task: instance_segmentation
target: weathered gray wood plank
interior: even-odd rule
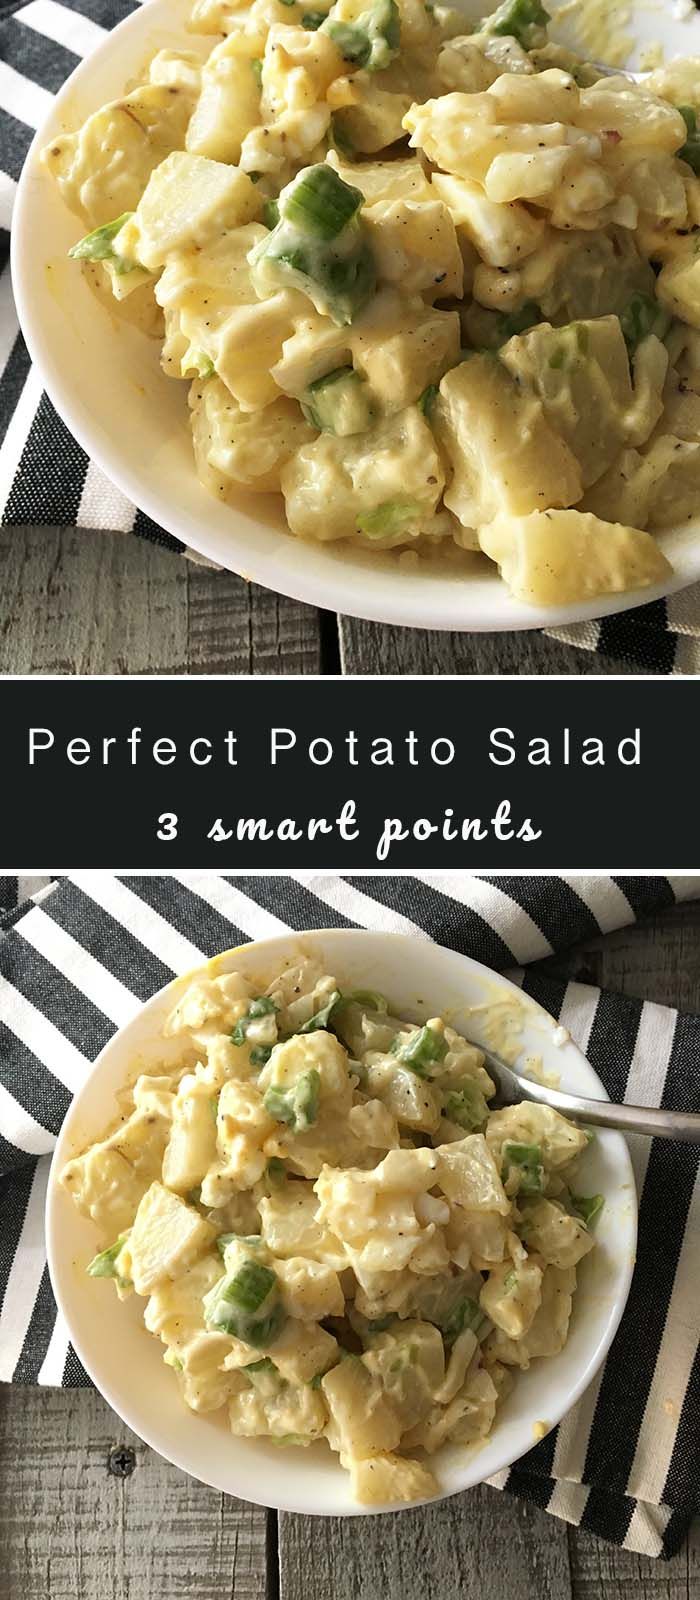
[[[636,925],[594,938],[538,964],[538,970],[594,983],[618,992],[691,1011],[700,1010],[700,901],[695,900],[672,907]]]
[[[176,1600],[185,1596],[203,1600],[265,1600],[265,1570],[266,1512],[212,1491],[171,1467],[130,1433],[95,1392],[4,1388],[0,1393],[0,1600]],[[133,1448],[137,1463],[130,1477],[115,1476],[108,1468],[110,1453],[118,1444]]]
[[[583,1534],[572,1528],[569,1532],[573,1600],[696,1600],[700,1589],[700,1565],[697,1552],[697,1536],[692,1534],[685,1549],[669,1562],[654,1560],[619,1549],[592,1535]]]
[[[571,1588],[566,1528],[542,1512],[482,1486],[469,1493],[419,1510],[362,1519],[325,1519],[312,1522],[294,1515],[279,1518],[280,1600],[309,1600],[327,1596],[337,1600],[454,1600],[532,1600],[535,1595],[551,1600],[570,1600]]]
[[[0,580],[3,596],[3,615],[0,627],[0,673],[223,673],[320,672],[320,623],[314,608],[302,606],[229,574],[193,564],[143,540],[117,533],[46,529],[5,529],[0,538]]]
[[[525,674],[609,675],[611,671],[633,675],[640,669],[606,659],[548,638],[539,632],[489,634],[467,633],[444,633],[398,628],[341,616],[339,623],[343,670],[348,674],[448,674],[481,675],[514,673]]]

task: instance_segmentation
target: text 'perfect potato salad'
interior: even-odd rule
[[[507,0],[471,35],[461,13],[428,0],[345,0],[305,10],[306,0],[194,0],[191,29],[218,38],[210,52],[159,50],[139,85],[46,148],[43,158],[69,205],[92,230],[72,250],[141,323],[164,336],[164,372],[188,380],[198,476],[224,500],[239,489],[283,492],[290,531],[307,541],[350,540],[369,549],[408,547],[419,554],[480,550],[497,564],[512,593],[527,602],[555,604],[656,583],[671,570],[654,536],[698,511],[700,475],[700,61],[676,62],[639,85],[608,75],[548,42],[541,0]]]
[[[120,1298],[133,1293],[145,1299],[145,1327],[163,1342],[185,1402],[196,1412],[228,1411],[232,1432],[302,1447],[324,1438],[349,1471],[358,1501],[380,1504],[421,1499],[439,1490],[425,1460],[446,1442],[470,1447],[487,1438],[514,1370],[560,1351],[566,1341],[579,1260],[593,1248],[591,1229],[603,1199],[577,1194],[576,1160],[591,1137],[550,1108],[526,1103],[490,1112],[494,1088],[479,1051],[437,1017],[422,1026],[392,1017],[383,996],[363,990],[344,995],[316,961],[303,958],[263,988],[235,973],[193,979],[169,1017],[163,1033],[183,1043],[180,1064],[140,1078],[121,1095],[122,1118],[113,1132],[64,1167],[60,1181],[103,1234],[104,1247],[87,1269],[94,1278],[112,1278]]]

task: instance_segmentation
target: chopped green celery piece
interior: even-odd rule
[[[404,1065],[419,1076],[426,1077],[430,1076],[428,1068],[433,1064],[441,1062],[447,1054],[448,1046],[444,1036],[431,1029],[427,1024],[413,1034],[406,1043],[402,1043],[400,1035],[393,1041],[390,1051]]]
[[[250,1235],[246,1236],[237,1234],[234,1232],[227,1232],[219,1235],[216,1240],[216,1246],[221,1256],[224,1256],[226,1248],[234,1241],[253,1248],[259,1248],[262,1243],[262,1237],[259,1235]]]
[[[373,293],[377,281],[373,256],[358,216],[364,198],[361,191],[345,183],[330,165],[322,163],[304,170],[284,188],[279,198],[279,222],[249,253],[254,287],[264,298],[281,280],[307,294],[318,310],[340,326],[349,324]]]
[[[279,206],[277,201],[270,198],[265,201],[263,207],[263,224],[270,230],[274,229],[279,221]]]
[[[287,1318],[281,1301],[276,1273],[254,1260],[246,1260],[233,1276],[223,1278],[204,1298],[205,1321],[208,1327],[231,1335],[256,1348],[264,1348],[276,1338]]]
[[[396,56],[400,47],[400,17],[396,0],[376,0],[374,4],[358,16],[353,23],[334,19],[332,13],[320,27],[331,38],[347,61],[370,72],[384,70]]]
[[[125,212],[113,221],[102,225],[85,236],[68,251],[69,256],[75,259],[84,259],[109,262],[119,276],[124,275],[134,269],[135,264],[115,254],[111,244],[124,225],[135,213]]]
[[[543,1164],[541,1147],[535,1144],[531,1145],[507,1140],[503,1146],[503,1154],[506,1166],[516,1166],[520,1173],[520,1191],[524,1194],[537,1194],[544,1192],[545,1182],[545,1173]]]
[[[481,29],[492,35],[514,37],[526,51],[544,45],[547,40],[546,28],[550,20],[550,15],[538,0],[504,0],[494,13],[482,19]]]
[[[506,1293],[510,1293],[517,1285],[517,1273],[515,1269],[511,1269],[506,1275],[503,1282],[503,1288]]]
[[[336,989],[330,994],[326,1003],[302,1025],[296,1030],[300,1034],[304,1034],[327,1029],[330,1020],[334,1011],[343,999],[341,992]]]
[[[414,499],[397,499],[386,501],[366,512],[359,514],[356,519],[357,530],[370,539],[390,536],[401,531],[406,525],[420,515],[420,505]]]
[[[700,174],[700,132],[697,125],[697,113],[692,106],[682,105],[677,108],[686,125],[688,135],[685,145],[678,150],[677,155],[688,164],[696,175]]]
[[[448,1313],[444,1316],[440,1325],[444,1340],[447,1345],[452,1345],[463,1331],[470,1329],[478,1338],[489,1322],[477,1301],[468,1296],[456,1303]]]
[[[625,309],[620,316],[620,326],[629,351],[633,352],[644,338],[653,333],[662,339],[668,331],[671,319],[669,314],[652,295],[638,292],[632,295]]]
[[[250,1024],[259,1018],[276,1012],[277,1008],[273,1000],[266,996],[253,999],[250,1003],[247,1013],[237,1021],[231,1035],[232,1042],[239,1046],[244,1044]]]
[[[256,1045],[250,1050],[250,1061],[253,1066],[260,1067],[266,1065],[270,1058],[272,1051],[272,1046]]]
[[[356,154],[356,148],[348,133],[344,129],[342,121],[337,113],[332,113],[330,127],[330,136],[333,146],[343,154],[351,157]]]
[[[510,338],[525,331],[539,323],[543,320],[541,308],[534,301],[526,301],[521,307],[510,313],[502,313],[498,315],[496,327],[498,343],[505,343]]]
[[[487,1101],[479,1086],[472,1079],[463,1079],[445,1094],[444,1113],[449,1120],[470,1131],[482,1128],[489,1114]]]
[[[314,1124],[318,1116],[320,1096],[320,1075],[314,1067],[303,1073],[289,1089],[282,1089],[276,1086],[269,1088],[264,1098],[264,1107],[275,1120],[288,1124],[294,1133],[305,1131]]]
[[[285,1180],[287,1175],[287,1169],[284,1160],[278,1157],[271,1157],[267,1163],[266,1172],[269,1181],[275,1185],[279,1184]]]
[[[418,407],[426,418],[430,417],[436,399],[439,393],[438,386],[434,384],[430,384],[424,390],[419,397],[417,403]]]
[[[88,1265],[86,1271],[92,1277],[102,1277],[119,1278],[115,1264],[118,1257],[128,1236],[128,1230],[119,1235],[112,1245],[96,1255]]]
[[[263,64],[261,58],[253,58],[250,63],[253,74],[258,87],[262,87],[262,70]]]
[[[579,1196],[571,1194],[572,1205],[576,1213],[581,1217],[587,1228],[592,1228],[603,1210],[605,1203],[604,1197],[599,1194],[592,1196]]]
[[[269,1357],[264,1357],[242,1368],[244,1374],[255,1384],[256,1378],[260,1376],[270,1377],[277,1376],[278,1372],[275,1365]]]
[[[320,163],[304,170],[284,191],[280,199],[280,215],[283,220],[293,224],[301,233],[325,240],[334,240],[355,217],[365,199],[361,191],[349,185],[327,163]]]
[[[373,413],[365,382],[352,366],[345,366],[336,369],[316,380],[310,385],[301,402],[301,408],[307,420],[321,431],[328,431],[342,437],[366,431],[372,421]]]
[[[386,1014],[388,1010],[388,1002],[385,996],[377,991],[358,989],[350,992],[346,997],[348,1001],[353,1002],[367,1009]]]
[[[302,14],[301,23],[302,28],[308,31],[317,31],[318,29],[326,19],[327,13],[323,12],[311,11]]]
[[[204,380],[208,379],[215,374],[215,367],[213,362],[202,350],[190,350],[183,361],[186,372],[194,369],[199,377]]]

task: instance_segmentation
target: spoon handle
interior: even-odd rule
[[[519,1080],[523,1098],[549,1105],[566,1116],[589,1124],[615,1128],[631,1133],[638,1133],[692,1143],[700,1143],[700,1114],[628,1105],[619,1105],[577,1096],[526,1080]]]

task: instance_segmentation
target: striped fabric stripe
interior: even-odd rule
[[[581,938],[633,922],[638,915],[700,893],[697,879],[478,878],[463,874],[410,878],[320,876],[223,878],[200,873],[125,879],[87,872],[52,886],[18,912],[16,900],[29,887],[15,879],[0,880],[6,923],[0,938],[0,1199],[5,1227],[0,1232],[0,1381],[81,1386],[88,1381],[56,1318],[46,1271],[42,1216],[50,1150],[74,1090],[105,1040],[165,981],[216,951],[247,939],[315,926],[358,926],[417,933],[511,970],[525,992],[555,1015],[585,1050],[612,1096],[652,1105],[699,1107],[700,1019],[549,976],[530,963]],[[700,1504],[700,1357],[698,1353],[700,1206],[697,1154],[692,1147],[632,1139],[631,1148],[641,1195],[639,1257],[630,1302],[604,1368],[576,1408],[511,1470],[498,1474],[493,1484],[641,1554],[669,1556],[677,1551]]]
[[[0,523],[15,525],[71,526],[129,532],[179,554],[188,553],[182,542],[152,522],[109,483],[70,436],[35,378],[28,376],[29,363],[21,336],[15,326],[10,354],[3,352],[0,310],[0,438],[7,446],[0,460]],[[54,96],[74,67],[94,49],[107,32],[131,14],[141,0],[29,0],[6,13],[0,23],[0,227],[9,227],[15,188],[34,132],[48,114]],[[700,672],[700,590],[699,586],[617,617],[546,631],[552,637],[578,649],[592,651],[648,672],[684,675]]]

